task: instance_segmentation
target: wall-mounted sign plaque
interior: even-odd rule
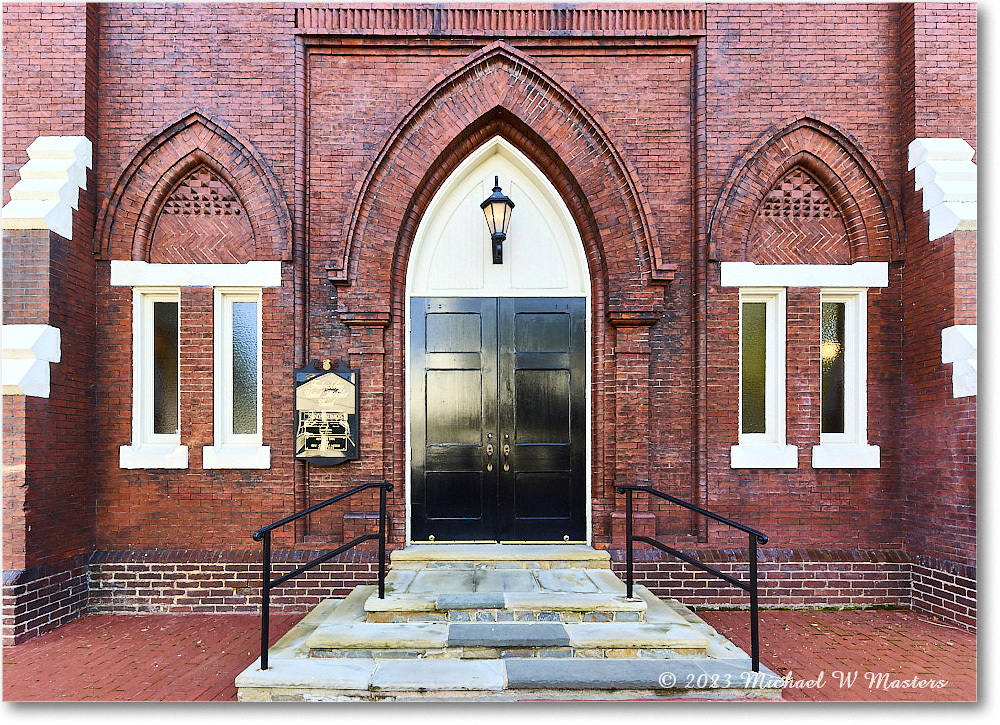
[[[359,458],[358,412],[359,408],[358,386],[359,370],[349,368],[339,359],[335,364],[314,362],[312,367],[295,371],[295,458],[318,465],[331,466]]]

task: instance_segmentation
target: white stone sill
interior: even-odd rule
[[[812,447],[812,467],[819,469],[858,469],[862,468],[871,469],[880,468],[880,447],[874,446],[846,443],[828,443]]]
[[[203,451],[203,469],[270,469],[270,448],[266,446],[204,446]]]
[[[734,469],[794,469],[798,467],[798,450],[796,446],[773,444],[740,444],[731,447],[731,460],[730,467]]]
[[[138,446],[126,445],[120,447],[120,467],[126,469],[188,469],[188,447],[183,445],[168,445],[152,445]]]

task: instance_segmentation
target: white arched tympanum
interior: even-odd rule
[[[587,360],[590,354],[590,275],[583,243],[569,209],[551,182],[533,162],[499,135],[484,143],[455,169],[434,196],[418,226],[408,259],[406,285],[406,541],[410,540],[410,484],[411,456],[410,425],[410,299],[414,297],[581,297],[587,299]],[[503,250],[503,264],[493,264],[489,233],[480,203],[490,195],[496,176],[504,192],[515,204]],[[591,540],[590,471],[587,467],[587,537]],[[587,462],[590,458],[591,420],[587,414]],[[587,410],[590,411],[590,365],[587,369]]]

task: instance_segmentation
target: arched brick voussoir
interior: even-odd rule
[[[819,181],[833,200],[842,216],[848,233],[852,261],[894,261],[900,259],[903,229],[899,208],[877,170],[855,143],[847,135],[827,124],[813,118],[802,118],[765,135],[737,161],[713,208],[710,223],[709,251],[711,259],[719,261],[745,261],[749,234],[757,211],[768,192],[794,165],[802,166]]]
[[[175,185],[198,164],[205,163],[231,186],[245,210],[253,232],[256,259],[290,261],[292,252],[292,225],[287,203],[274,174],[263,158],[249,145],[217,122],[193,110],[181,119],[163,128],[146,139],[128,161],[103,200],[97,222],[95,253],[103,260],[118,259],[147,260],[159,209]]]
[[[597,250],[588,250],[588,257],[602,259],[623,293],[641,296],[649,284],[670,281],[674,267],[661,261],[647,220],[648,212],[634,173],[601,126],[582,104],[527,56],[499,40],[468,57],[457,70],[438,79],[398,123],[355,192],[355,207],[344,228],[344,258],[330,265],[329,278],[337,284],[376,289],[374,281],[384,277],[386,260],[399,258],[399,246],[408,247],[413,233],[412,212],[417,199],[436,183],[435,169],[458,143],[465,143],[488,126],[484,119],[507,119],[506,129],[523,128],[538,139],[536,146],[549,149],[572,182],[574,194],[583,195]],[[389,308],[388,288],[379,307]],[[533,158],[544,169],[546,160]],[[520,147],[517,138],[507,138]]]

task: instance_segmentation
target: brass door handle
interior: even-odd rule
[[[487,471],[491,472],[493,469],[492,457],[494,452],[494,448],[492,444],[488,444],[487,449],[487,454],[488,458],[487,465]]]
[[[504,471],[509,471],[510,469],[509,463],[510,445],[505,443],[503,450],[504,460],[503,467]]]

